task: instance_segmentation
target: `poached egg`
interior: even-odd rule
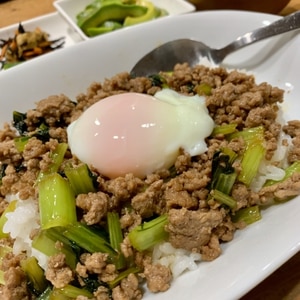
[[[92,105],[75,121],[70,124],[67,130],[70,149],[81,161],[96,168],[98,172],[107,177],[114,178],[130,173],[142,178],[153,172],[162,168],[168,168],[173,165],[181,147],[192,156],[204,153],[208,149],[204,139],[210,135],[214,127],[214,122],[208,113],[205,103],[205,98],[197,95],[193,96],[186,96],[169,89],[163,89],[153,96],[137,93],[123,93],[108,97]]]

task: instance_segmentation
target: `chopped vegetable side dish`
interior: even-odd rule
[[[17,64],[38,56],[52,51],[63,47],[64,43],[64,37],[53,40],[49,40],[49,34],[43,31],[39,28],[37,28],[33,31],[26,31],[22,24],[20,23],[14,37],[10,38],[6,40],[0,38],[0,70],[9,68]]]
[[[13,120],[0,131],[0,293],[3,299],[116,299],[142,299],[145,287],[153,293],[165,292],[173,285],[174,279],[183,272],[201,268],[201,261],[212,261],[222,254],[222,244],[232,241],[236,231],[258,221],[263,217],[261,211],[271,205],[289,201],[300,194],[300,120],[283,122],[280,105],[283,101],[284,91],[267,83],[256,84],[254,76],[239,72],[199,65],[192,68],[185,64],[177,64],[172,72],[157,74],[148,78],[132,78],[129,73],[121,73],[103,82],[93,82],[85,93],[78,95],[76,101],[64,95],[50,96],[39,101],[34,108],[25,112],[13,112]],[[67,136],[67,127],[81,116],[88,107],[112,95],[133,92],[152,95],[166,87],[186,96],[203,95],[209,115],[215,123],[213,131],[205,140],[208,148],[203,154],[192,156],[181,147],[173,165],[169,168],[162,168],[144,177],[136,177],[131,173],[111,179],[98,172],[92,165],[85,164],[71,153]]]
[[[154,6],[152,2],[147,0],[95,0],[82,11],[76,15],[78,25],[86,35],[90,37],[110,32],[114,30],[144,22],[167,15],[169,13],[163,9]]]

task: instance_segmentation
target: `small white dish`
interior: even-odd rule
[[[202,11],[158,20],[131,27],[124,31],[118,30],[112,33],[74,45],[37,58],[0,73],[0,126],[11,121],[13,109],[22,112],[34,107],[35,102],[52,95],[64,94],[75,101],[76,95],[86,92],[87,87],[93,82],[101,82],[117,73],[130,70],[142,56],[162,43],[181,38],[193,38],[201,41],[212,47],[219,48],[229,43],[239,36],[256,28],[263,26],[280,18],[279,16],[242,11]],[[223,254],[213,262],[201,262],[197,270],[188,272],[177,278],[167,292],[154,294],[147,292],[142,300],[169,300],[194,299],[227,300],[239,299],[246,293],[269,275],[300,250],[300,196],[292,200],[263,210],[263,219],[236,233],[233,241],[222,245]],[[300,119],[300,96],[299,73],[300,31],[298,30],[247,47],[229,56],[224,63],[232,68],[244,69],[254,74],[257,82],[267,82],[286,90],[283,106],[283,117],[287,120]],[[129,41],[138,41],[138,47],[134,47]]]
[[[37,28],[39,28],[43,31],[49,34],[49,39],[52,40],[58,39],[64,37],[64,44],[62,48],[68,47],[73,45],[83,40],[78,33],[71,29],[62,17],[58,12],[48,14],[44,15],[21,22],[22,26],[24,27],[25,31],[33,31]],[[14,37],[15,33],[20,24],[16,23],[0,29],[0,39],[7,40]],[[5,71],[0,68],[0,72]],[[58,49],[54,51],[61,50]],[[42,54],[47,55],[48,54]]]
[[[28,20],[21,22],[23,26],[26,31],[33,31],[38,27],[49,34],[49,38],[52,40],[62,37],[65,37],[65,42],[64,47],[70,46],[82,40],[80,36],[76,33],[70,30],[68,25],[58,12],[51,13]],[[6,27],[0,29],[0,39],[6,40],[13,37],[15,33],[18,28],[19,24],[16,23]]]
[[[56,0],[53,4],[56,9],[76,32],[85,40],[90,39],[82,30],[78,27],[76,18],[77,14],[84,10],[86,6],[90,4],[94,0]],[[188,2],[184,0],[150,0],[154,5],[162,9],[164,9],[168,12],[168,16],[176,15],[185,13],[189,13],[195,11],[195,6]]]

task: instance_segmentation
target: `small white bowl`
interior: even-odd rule
[[[94,0],[56,0],[53,4],[56,9],[75,31],[85,40],[91,39],[78,27],[76,17],[78,13],[85,9],[85,7]],[[160,8],[164,9],[168,12],[168,16],[176,15],[185,13],[189,13],[195,11],[195,6],[192,4],[184,0],[150,0],[154,5]]]

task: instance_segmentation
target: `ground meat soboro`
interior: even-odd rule
[[[78,220],[90,226],[106,226],[107,212],[118,212],[124,240],[121,245],[121,250],[128,264],[136,268],[115,284],[111,284],[121,273],[106,253],[89,253],[81,249],[76,268],[71,269],[66,263],[65,255],[60,252],[50,258],[45,275],[50,285],[59,288],[69,284],[82,287],[92,282],[93,299],[141,299],[143,294],[141,283],[146,282],[149,290],[156,293],[167,290],[172,282],[172,273],[168,267],[153,263],[150,251],[140,252],[133,248],[128,237],[129,232],[144,221],[163,214],[167,215],[168,221],[165,229],[168,233],[168,241],[176,248],[180,248],[200,253],[203,260],[211,261],[220,255],[222,243],[233,240],[236,229],[246,226],[243,222],[234,223],[231,217],[244,208],[259,205],[268,205],[275,200],[283,200],[300,194],[299,173],[295,173],[285,181],[264,187],[256,191],[242,182],[236,180],[229,195],[235,200],[235,205],[231,207],[216,200],[211,194],[213,163],[216,153],[225,148],[241,156],[247,143],[241,138],[227,139],[224,134],[215,134],[206,139],[208,149],[204,154],[192,157],[182,149],[173,167],[167,170],[159,170],[143,179],[135,177],[131,174],[114,179],[105,178],[89,165],[90,170],[95,179],[96,191],[78,195],[76,199]],[[266,83],[256,84],[253,76],[220,68],[209,68],[201,65],[191,68],[186,64],[177,64],[172,73],[162,73],[154,80],[150,78],[131,78],[128,73],[121,73],[101,83],[95,82],[83,93],[77,97],[76,102],[64,95],[51,96],[38,102],[36,107],[27,112],[25,122],[26,134],[31,137],[21,151],[16,147],[15,138],[19,135],[12,125],[6,124],[0,134],[1,183],[0,188],[1,214],[8,205],[7,199],[10,194],[18,194],[21,199],[38,199],[36,180],[40,171],[47,170],[52,162],[51,153],[59,143],[67,142],[66,127],[76,119],[91,105],[110,95],[127,92],[135,92],[153,95],[162,88],[161,84],[186,95],[205,94],[207,107],[217,126],[235,124],[238,131],[263,125],[264,133],[265,161],[277,165],[281,162],[271,160],[280,145],[278,141],[282,129],[292,139],[287,156],[287,164],[298,162],[300,157],[300,121],[291,121],[284,126],[276,121],[279,105],[283,100],[283,91]],[[26,256],[25,252],[17,255],[10,252],[2,260],[1,269],[4,273],[5,284],[0,287],[0,299],[35,299],[27,284],[27,278],[21,266],[21,262]],[[58,171],[63,174],[65,165],[78,166],[82,163],[67,150],[63,162]],[[48,130],[48,137],[46,141],[35,134],[42,123]],[[10,238],[3,238],[0,244],[12,247],[14,240]],[[231,167],[239,174],[241,168],[241,162],[235,161]],[[280,144],[287,145],[289,139],[283,139]],[[76,299],[87,299],[84,295]],[[33,232],[32,237],[39,233]]]

